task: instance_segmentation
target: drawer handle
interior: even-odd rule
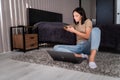
[[[32,47],[36,44],[32,44],[30,46]]]
[[[30,39],[34,39],[34,37],[30,37]]]

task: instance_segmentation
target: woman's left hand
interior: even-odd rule
[[[70,26],[67,26],[67,28],[65,28],[65,30],[70,32],[74,33],[75,31],[74,27]]]

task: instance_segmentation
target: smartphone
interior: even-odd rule
[[[64,28],[68,28],[68,26],[64,26]]]

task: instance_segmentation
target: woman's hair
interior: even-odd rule
[[[79,13],[82,17],[82,19],[81,23],[82,25],[87,18],[84,10],[84,9],[80,7],[78,7],[74,9],[73,12],[74,13],[75,12]],[[76,22],[74,19],[74,23],[77,24],[80,22]]]

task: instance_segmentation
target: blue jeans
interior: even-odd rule
[[[53,49],[53,50],[58,51],[66,52],[73,53],[77,53],[81,54],[82,53],[86,54],[90,54],[90,50],[94,49],[97,50],[98,50],[100,44],[101,30],[99,28],[95,27],[96,28],[93,28],[89,39],[84,41],[82,41],[78,43],[75,45],[55,45]]]

